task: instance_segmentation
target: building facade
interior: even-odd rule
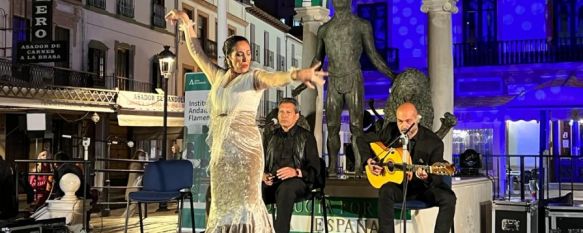
[[[184,74],[198,70],[187,51],[182,34],[172,25],[165,23],[164,15],[171,9],[185,9],[197,23],[201,42],[207,54],[215,59],[223,43],[217,43],[217,1],[191,0],[172,1],[158,0],[144,3],[133,0],[52,0],[50,7],[39,9],[35,0],[0,1],[0,111],[0,155],[8,160],[36,159],[41,150],[47,150],[52,154],[62,151],[76,158],[82,158],[85,152],[81,142],[83,138],[90,138],[89,157],[96,165],[96,186],[113,185],[121,185],[127,174],[105,171],[109,169],[127,169],[129,163],[118,160],[131,159],[136,149],[143,149],[151,160],[166,154],[168,158],[180,157],[183,134],[184,88]],[[253,66],[275,71],[286,71],[293,65],[301,64],[302,42],[288,33],[289,28],[273,17],[254,6],[251,2],[227,1],[227,22],[229,35],[243,35],[250,39],[256,52]],[[64,50],[55,50],[61,60],[39,62],[31,61],[31,53],[50,53],[46,51],[34,50],[39,46],[31,42],[37,21],[35,13],[47,11],[49,16],[50,37],[40,43],[55,44]],[[167,45],[177,56],[177,65],[174,77],[168,79],[168,140],[163,142],[163,96],[165,80],[160,74],[157,56]],[[273,108],[277,100],[291,93],[291,86],[265,92],[265,98],[260,109],[260,118]],[[166,143],[168,152],[162,152],[162,143]],[[170,154],[173,146],[177,149],[176,153]]]

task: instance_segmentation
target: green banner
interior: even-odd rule
[[[204,230],[205,222],[205,203],[207,190],[209,186],[209,179],[207,171],[210,158],[209,148],[206,142],[208,131],[209,114],[207,108],[207,99],[211,86],[209,81],[203,73],[187,73],[185,76],[185,93],[184,116],[184,124],[186,128],[184,139],[184,147],[183,158],[192,161],[194,168],[194,183],[192,188],[195,210],[195,221],[197,230]],[[188,202],[185,203],[182,219],[182,228],[190,228],[192,224],[190,216],[190,206]]]

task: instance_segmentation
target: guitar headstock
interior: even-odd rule
[[[444,162],[438,162],[431,165],[430,166],[430,170],[432,174],[439,175],[444,175],[451,176],[455,174],[455,166],[452,164]]]

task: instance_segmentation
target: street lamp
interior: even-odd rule
[[[174,71],[174,68],[176,57],[169,49],[171,47],[166,45],[163,51],[158,54],[159,65],[161,74],[163,77],[164,82],[163,86],[164,90],[164,100],[163,105],[164,103],[163,116],[163,129],[162,150],[162,154],[161,158],[166,159],[167,147],[167,124],[168,112],[167,108],[168,88],[168,78],[171,77]]]

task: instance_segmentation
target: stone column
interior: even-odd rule
[[[218,1],[217,4],[217,46],[218,48],[222,48],[222,44],[223,44],[227,37],[227,2],[225,1]],[[218,49],[217,52],[217,64],[222,67],[225,67],[224,60],[225,56],[223,53],[222,49]]]
[[[297,13],[294,18],[301,20],[303,24],[303,36],[302,67],[306,67],[310,66],[315,53],[317,42],[317,30],[323,23],[329,20],[329,11],[327,8],[318,6],[306,6],[295,9]],[[323,104],[323,86],[316,89],[318,90],[308,89],[304,90],[299,96],[300,109],[303,115],[306,116],[313,128],[314,136],[315,136],[320,156],[322,156],[323,135],[322,134]]]
[[[454,90],[453,67],[452,38],[452,13],[457,13],[458,9],[456,6],[457,0],[423,0],[421,11],[428,14],[428,68],[432,91],[432,103],[434,107],[434,124],[433,122],[434,131],[441,126],[440,117],[447,112],[453,112],[454,104]],[[452,163],[452,135],[451,132],[443,139],[445,145],[444,152],[444,158]]]

